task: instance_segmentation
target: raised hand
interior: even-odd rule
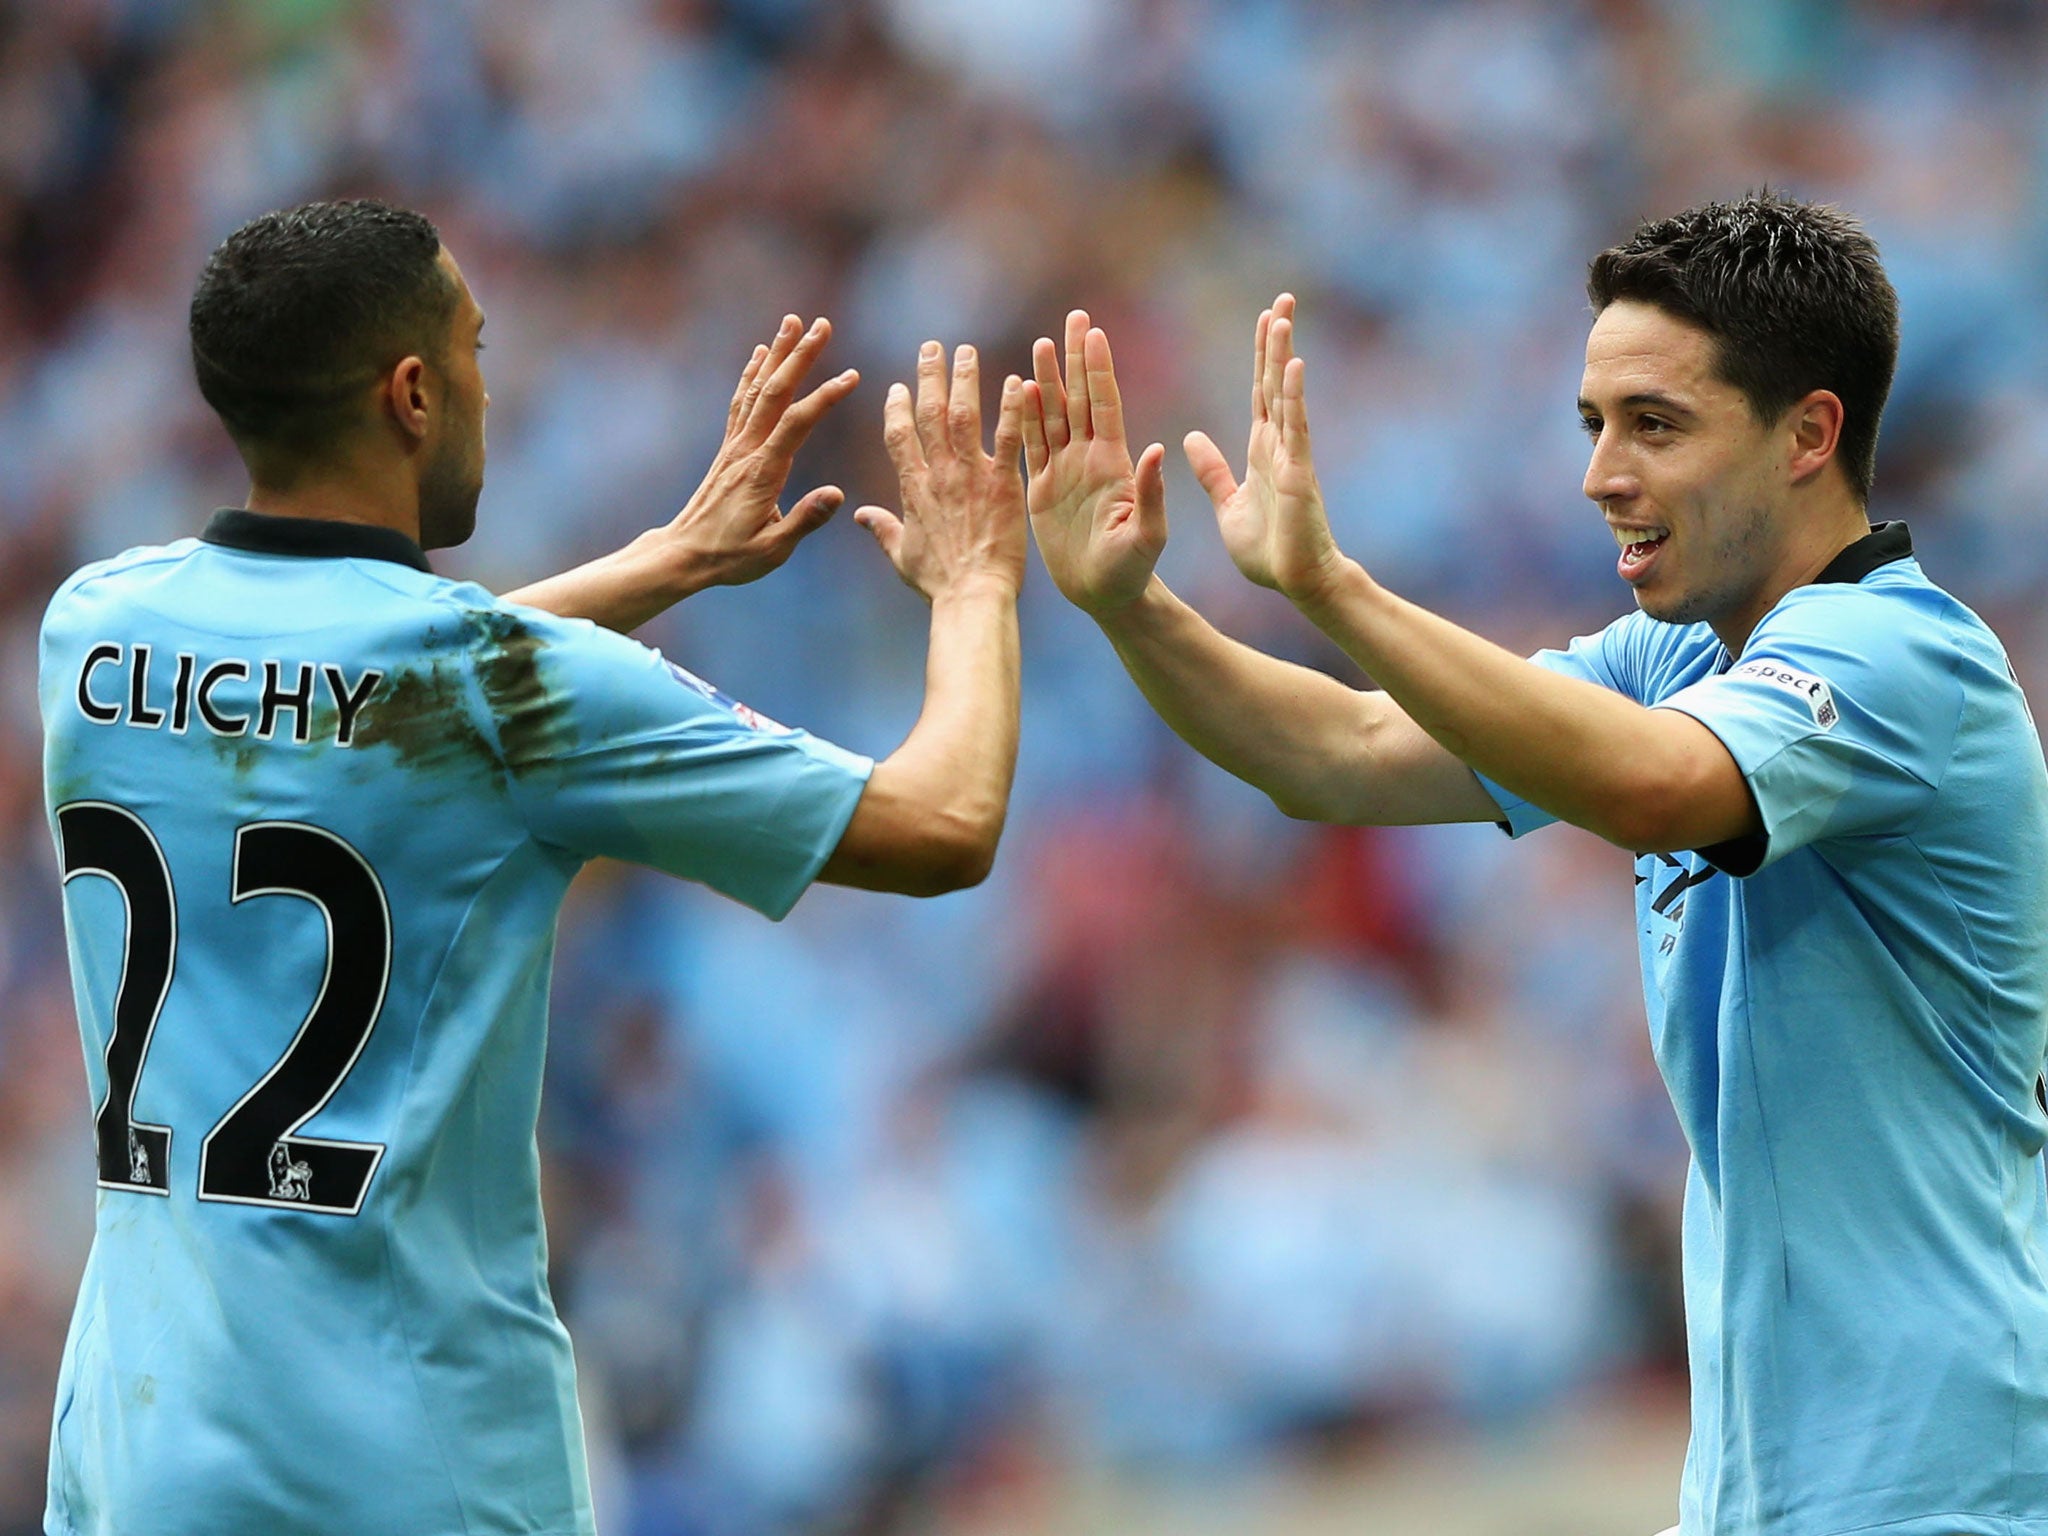
[[[1107,336],[1077,309],[1065,321],[1066,379],[1060,377],[1057,352],[1050,338],[1039,338],[1033,349],[1034,378],[1023,386],[1022,430],[1028,471],[1030,522],[1043,559],[1060,593],[1085,611],[1100,616],[1125,606],[1144,592],[1168,537],[1162,473],[1164,450],[1158,443],[1147,447],[1134,465],[1128,449],[1120,395]]]
[[[1183,442],[1190,467],[1214,504],[1220,532],[1232,560],[1248,579],[1299,600],[1319,590],[1342,560],[1332,535],[1313,466],[1305,401],[1305,363],[1292,352],[1294,296],[1283,293],[1258,319],[1255,334],[1252,420],[1245,477],[1241,484],[1233,476],[1224,455],[1204,432],[1190,432]]]
[[[771,344],[754,348],[730,403],[724,440],[702,483],[675,519],[657,533],[695,573],[693,587],[750,582],[779,567],[804,537],[825,523],[842,503],[845,495],[836,485],[821,486],[802,497],[785,515],[777,506],[795,455],[824,414],[857,386],[858,374],[848,369],[798,399],[796,390],[830,338],[831,326],[822,316],[805,329],[796,315],[787,315]]]
[[[872,534],[903,580],[930,601],[980,585],[996,585],[1013,599],[1022,582],[1026,542],[1024,482],[1018,471],[1023,384],[1013,375],[1004,384],[992,452],[983,450],[979,363],[972,346],[956,349],[949,388],[943,347],[930,340],[920,349],[915,399],[903,383],[892,384],[885,403],[885,444],[898,474],[902,493],[901,516],[878,506],[862,506],[854,517]]]

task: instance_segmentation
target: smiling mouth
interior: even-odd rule
[[[1669,529],[1652,525],[1621,525],[1609,524],[1610,528],[1622,550],[1617,571],[1623,578],[1631,580],[1640,575],[1669,536]]]

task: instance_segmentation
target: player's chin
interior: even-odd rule
[[[458,495],[440,499],[433,505],[423,504],[421,510],[421,542],[424,549],[440,549],[456,547],[466,542],[474,533],[481,486],[479,482]]]
[[[1659,622],[1675,624],[1689,624],[1697,621],[1699,605],[1692,594],[1661,577],[1661,573],[1649,577],[1640,583],[1631,583],[1639,609],[1648,617]]]

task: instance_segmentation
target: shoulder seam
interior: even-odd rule
[[[141,547],[90,562],[74,571],[60,583],[52,594],[52,601],[61,596],[78,591],[98,581],[156,564],[174,563],[187,557],[193,550],[178,545],[197,545],[197,539],[188,538],[169,545]]]

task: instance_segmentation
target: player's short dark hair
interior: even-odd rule
[[[458,299],[455,285],[438,263],[441,242],[435,226],[422,215],[366,199],[311,203],[262,215],[233,232],[211,253],[193,295],[188,326],[198,387],[237,442],[301,454],[315,452],[345,423],[357,392],[408,354],[441,360]]]
[[[1647,303],[1706,331],[1716,342],[1720,377],[1743,393],[1759,421],[1771,421],[1811,390],[1826,389],[1840,397],[1845,411],[1837,456],[1859,501],[1867,504],[1874,475],[1878,428],[1895,369],[1899,344],[1898,302],[1873,240],[1856,221],[1832,206],[1802,202],[1765,189],[1737,201],[1707,203],[1668,218],[1643,223],[1630,238],[1593,258],[1586,288],[1596,313],[1621,300]]]

